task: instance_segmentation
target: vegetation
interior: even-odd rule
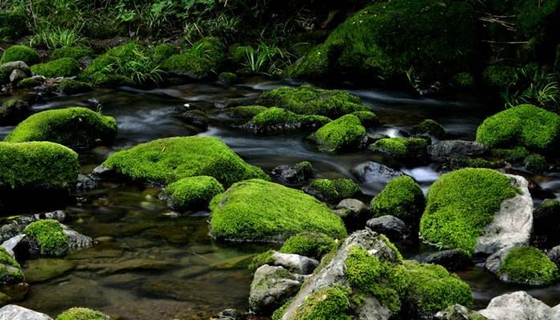
[[[13,61],[23,61],[30,66],[36,64],[40,62],[40,58],[36,51],[33,49],[24,45],[14,45],[5,50],[0,60],[0,64],[2,64]]]
[[[213,197],[220,193],[224,192],[224,188],[215,178],[207,176],[196,176],[181,179],[175,182],[170,184],[166,187],[164,192],[168,195],[168,203],[173,209],[182,211],[203,209],[207,207]]]
[[[425,205],[425,200],[424,195],[419,185],[409,176],[403,176],[391,180],[381,192],[371,200],[371,212],[376,216],[391,215],[399,218],[406,222],[412,223],[417,225],[424,209]]]
[[[317,179],[311,182],[311,183],[305,190],[306,192],[311,194],[324,201],[335,204],[346,198],[351,198],[355,196],[360,192],[360,188],[352,179],[342,178],[330,180],[328,179]]]
[[[366,131],[359,118],[352,114],[346,115],[326,124],[309,137],[318,144],[320,149],[324,151],[331,152],[346,149],[344,148],[356,147],[360,145],[362,139],[365,135]]]
[[[335,286],[322,288],[310,295],[305,302],[297,311],[293,318],[298,319],[329,320],[350,320],[352,319],[349,314],[350,308],[350,302],[349,297],[352,291],[347,287],[339,285],[333,285]]]
[[[0,246],[0,285],[8,284],[19,283],[24,281],[24,275],[21,270],[21,267],[17,261],[7,252],[5,248]]]
[[[76,75],[81,71],[80,65],[75,59],[71,58],[63,58],[55,60],[45,63],[37,64],[32,66],[31,69],[34,73],[47,77],[67,77]]]
[[[90,47],[84,46],[63,46],[65,47],[58,48],[54,50],[51,55],[51,59],[55,60],[63,58],[71,58],[77,60],[84,57],[92,56],[94,52]]]
[[[313,115],[300,115],[284,109],[275,107],[272,107],[260,112],[258,108],[238,110],[236,114],[254,112],[258,112],[252,119],[250,122],[243,126],[244,127],[255,133],[271,133],[284,132],[302,129],[316,128],[332,121],[328,118],[323,116]]]
[[[550,284],[558,279],[560,275],[558,268],[543,252],[536,248],[527,246],[513,248],[507,253],[498,272],[499,276],[509,282],[536,285],[546,285]]]
[[[383,153],[397,160],[413,160],[422,162],[426,154],[428,144],[426,140],[422,138],[408,138],[397,137],[393,138],[384,138],[377,141],[368,147],[370,150]]]
[[[65,254],[68,250],[68,238],[64,233],[62,227],[58,221],[49,219],[46,219],[33,222],[24,229],[24,233],[33,240],[36,241],[39,247],[41,255],[57,257]]]
[[[285,253],[296,254],[320,260],[325,255],[338,246],[334,239],[327,235],[322,233],[306,232],[303,233],[297,234],[287,239],[280,249],[279,251]]]
[[[88,308],[74,307],[63,312],[57,316],[56,320],[109,320],[110,318],[102,313]]]

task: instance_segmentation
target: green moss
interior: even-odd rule
[[[252,105],[248,106],[243,106],[228,108],[224,110],[233,117],[236,118],[250,119],[262,112],[266,111],[267,109],[266,107],[257,105]]]
[[[526,169],[531,171],[533,172],[540,173],[544,172],[548,168],[548,164],[546,159],[544,156],[537,154],[533,154],[528,156],[524,159],[524,165]]]
[[[170,57],[161,64],[162,68],[168,70],[178,73],[188,75],[195,78],[204,78],[208,77],[219,70],[225,61],[225,46],[220,40],[214,37],[201,39],[197,42],[186,52],[182,54],[177,54]]]
[[[299,78],[305,78],[320,79],[328,76],[329,74],[334,72],[335,66],[335,61],[341,46],[332,43],[330,44],[322,44],[310,49],[308,53],[303,57],[305,58],[299,60],[287,69],[287,73],[290,77]]]
[[[361,102],[360,98],[340,90],[334,90],[314,89],[308,86],[302,86],[297,88],[287,87],[281,87],[263,93],[256,103],[268,106],[277,106],[293,112],[299,114],[322,115],[334,119],[346,114],[358,111],[366,111],[367,109]]]
[[[78,155],[73,151],[61,145],[49,142],[7,143],[0,142],[0,166],[3,168],[0,171],[0,190],[59,190],[63,191],[68,190],[74,186],[77,180],[79,167],[78,160]]]
[[[323,151],[331,152],[347,148],[359,146],[362,139],[366,133],[366,131],[359,118],[354,115],[350,114],[341,117],[333,121],[326,124],[317,130],[310,138],[318,144],[320,149]]]
[[[179,48],[175,46],[170,44],[164,43],[165,44],[160,44],[153,48],[153,60],[158,63],[160,63],[164,61],[170,57],[180,52]]]
[[[16,40],[25,35],[28,31],[26,23],[26,18],[23,13],[19,12],[14,12],[1,10],[0,13],[0,40],[9,39]]]
[[[416,127],[415,128],[416,132],[423,134],[428,134],[440,139],[444,138],[446,136],[446,132],[443,126],[437,122],[431,119],[427,119],[423,121]]]
[[[490,152],[490,156],[494,158],[498,158],[506,160],[506,161],[516,163],[521,161],[525,158],[530,155],[530,152],[524,147],[516,147],[512,149],[492,149]]]
[[[559,279],[560,274],[558,268],[543,252],[536,248],[528,246],[524,246],[515,248],[508,252],[504,259],[498,272],[498,276],[506,278],[506,281],[515,283],[539,285],[547,285]]]
[[[182,211],[189,210],[196,210],[206,208],[214,196],[225,191],[223,187],[215,178],[207,176],[196,176],[181,179],[169,185],[165,188],[165,193],[169,195],[168,202],[173,209]]]
[[[23,282],[25,280],[19,264],[6,250],[5,248],[0,246],[0,285],[5,284],[10,284]]]
[[[389,156],[397,160],[409,160],[413,159],[421,161],[426,154],[428,144],[426,140],[422,138],[409,138],[395,137],[393,138],[387,138],[381,139],[369,146],[369,149],[375,152],[380,152]]]
[[[517,74],[518,72],[516,68],[508,66],[493,65],[486,68],[483,73],[483,78],[487,85],[504,89],[514,85],[518,79]]]
[[[511,147],[522,146],[532,150],[550,150],[558,147],[560,140],[560,116],[556,114],[537,107],[532,105],[521,105],[506,110],[487,118],[477,129],[476,140],[491,148],[500,147]]]
[[[93,310],[88,308],[74,307],[63,312],[57,316],[56,320],[108,320],[109,317],[98,311]]]
[[[48,77],[67,77],[77,75],[81,70],[79,62],[72,58],[62,58],[60,59],[54,60],[47,63],[36,64],[31,67],[31,69],[34,73]]]
[[[346,237],[346,231],[341,219],[337,216],[327,207],[312,197],[298,190],[291,189],[278,184],[267,182],[263,180],[254,179],[237,183],[221,195],[216,196],[211,202],[210,207],[212,211],[211,218],[211,231],[214,236],[221,239],[231,239],[249,241],[280,241],[301,232],[321,232],[336,238]]]
[[[483,168],[496,169],[500,168],[504,166],[504,162],[502,161],[489,161],[482,158],[465,158],[464,161],[463,167],[478,168]]]
[[[239,79],[238,80],[238,76],[234,73],[230,72],[223,72],[218,75],[218,80],[223,83],[229,85],[237,83]]]
[[[442,175],[429,189],[426,209],[421,219],[420,228],[421,235],[425,240],[446,248],[458,248],[470,253],[474,252],[477,239],[482,233],[485,226],[492,222],[495,213],[499,211],[502,202],[515,196],[518,190],[512,186],[509,178],[495,170],[467,168]]]
[[[250,46],[246,46],[234,45],[228,49],[229,53],[230,53],[232,62],[237,65],[242,65],[245,60],[247,56],[248,52],[254,51],[254,49]]]
[[[68,107],[70,108],[43,111],[35,114],[29,117],[18,125],[5,139],[6,142],[47,141],[56,142],[67,146],[81,148],[87,148],[101,144],[111,143],[116,134],[117,128],[117,124],[115,119],[111,117],[102,115],[89,109],[82,107]]]
[[[271,107],[255,115],[249,123],[244,126],[256,133],[272,133],[296,130],[301,129],[316,128],[332,121],[328,118],[323,116],[313,115],[300,115],[284,109],[283,108]]]
[[[275,261],[273,256],[274,250],[267,250],[267,251],[256,256],[249,265],[248,267],[249,271],[253,273],[260,267],[266,264],[270,264]]]
[[[325,255],[335,248],[337,245],[334,239],[322,233],[305,232],[303,233],[297,234],[287,239],[280,249],[279,251],[283,253],[296,254],[320,260]]]
[[[160,139],[138,145],[130,149],[120,151],[113,154],[102,164],[134,180],[161,183],[170,183],[187,177],[207,175],[215,178],[224,185],[228,186],[237,181],[253,178],[269,179],[267,175],[259,168],[250,165],[245,162],[223,142],[217,138],[193,136],[195,137],[176,137]]]
[[[60,91],[68,95],[72,95],[91,91],[92,90],[92,86],[88,83],[71,79],[64,79],[59,85],[58,87]]]
[[[55,60],[63,58],[71,58],[77,60],[83,57],[93,56],[93,51],[90,47],[82,46],[68,46],[66,47],[58,48],[53,51],[51,55],[51,59]]]
[[[404,176],[391,180],[385,187],[371,202],[371,211],[376,216],[391,215],[399,218],[406,222],[410,222],[417,224],[425,207],[425,197],[419,185],[409,176]]]
[[[352,115],[357,116],[360,121],[364,127],[375,127],[379,126],[380,123],[378,118],[376,114],[371,111],[357,111],[352,113]]]
[[[353,197],[360,193],[360,188],[352,179],[342,178],[332,180],[326,179],[316,179],[306,188],[306,192],[311,194],[315,196],[321,200],[331,203],[337,203],[344,199]]]
[[[317,320],[351,320],[350,313],[350,301],[349,299],[352,292],[349,288],[344,286],[336,284],[330,287],[324,287],[310,294],[302,306],[298,307],[293,317],[294,319]]]
[[[91,75],[93,85],[97,87],[118,87],[122,86],[131,85],[134,83],[129,77],[123,75],[115,74],[109,74],[102,72],[97,72]]]
[[[419,315],[423,317],[434,314],[439,311],[444,309],[453,304],[460,304],[467,307],[472,306],[473,298],[469,285],[464,282],[455,274],[451,274],[441,266],[432,264],[423,264],[410,260],[405,262],[404,266],[407,270],[411,279],[411,283],[407,300],[411,301],[416,304]]]
[[[29,77],[31,78],[26,78],[21,80],[17,83],[17,87],[20,88],[33,88],[41,85],[43,83],[42,82],[39,78],[35,77]]]
[[[5,50],[0,60],[0,64],[2,64],[13,61],[23,61],[30,66],[36,64],[40,62],[40,58],[36,51],[28,46],[22,45],[14,45]]]
[[[111,66],[120,62],[120,58],[118,57],[113,56],[109,55],[110,51],[102,55],[98,56],[97,58],[92,61],[85,71],[85,73],[89,75],[93,75],[98,72],[102,73],[107,70]]]
[[[68,250],[68,238],[64,233],[61,225],[57,220],[46,219],[33,222],[26,227],[23,232],[29,237],[37,242],[41,255],[48,256],[63,256]]]

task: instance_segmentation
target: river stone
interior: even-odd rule
[[[458,249],[452,249],[450,250],[446,250],[433,253],[424,258],[423,261],[425,263],[438,264],[444,266],[448,271],[453,272],[457,270],[463,270],[474,264],[471,258],[465,251]]]
[[[558,312],[541,301],[534,298],[524,291],[519,291],[499,296],[492,299],[486,309],[480,310],[479,313],[491,320],[558,320]]]
[[[89,176],[80,174],[78,176],[78,180],[76,185],[75,190],[79,192],[90,191],[98,188],[99,184],[93,179]]]
[[[482,320],[486,318],[479,313],[475,311],[470,310],[463,306],[458,304],[450,306],[446,309],[437,313],[434,317],[437,320],[469,320],[473,319]]]
[[[243,315],[238,310],[234,309],[225,309],[218,314],[217,320],[241,320],[245,319]]]
[[[400,219],[396,217],[389,215],[373,218],[366,222],[366,226],[372,230],[386,235],[391,241],[397,242],[406,238],[407,228],[405,223]]]
[[[560,201],[553,199],[546,199],[539,205],[535,209],[533,213],[534,224],[533,231],[533,237],[542,241],[549,243],[556,244],[560,243]]]
[[[45,314],[34,311],[20,306],[14,305],[6,305],[0,309],[0,320],[53,320],[52,318]]]
[[[92,247],[94,243],[93,239],[91,237],[83,235],[65,225],[61,224],[63,229],[63,233],[67,236],[68,240],[68,248],[70,252],[77,251],[88,248]]]
[[[368,207],[361,201],[357,199],[347,198],[349,199],[344,199],[339,202],[336,207],[336,209],[345,209],[349,210],[352,214],[356,216],[360,216],[363,213],[368,210]]]
[[[14,69],[10,75],[9,77],[9,81],[12,83],[17,83],[21,80],[27,77],[26,73],[20,69]]]
[[[357,176],[360,181],[365,182],[381,183],[385,183],[397,177],[405,175],[401,172],[400,172],[382,164],[370,161],[365,163],[360,164],[353,169],[353,173]]]
[[[294,165],[280,165],[272,169],[271,174],[278,179],[283,182],[290,184],[300,184],[305,182],[312,178],[313,174],[313,169],[311,164],[307,161],[303,161]]]
[[[26,236],[25,234],[19,234],[3,242],[0,246],[5,248],[8,253],[13,257],[16,258],[15,253],[16,248],[22,241]]]
[[[294,274],[280,266],[275,266],[263,265],[256,270],[251,286],[249,300],[249,309],[257,314],[270,315],[275,310],[282,306],[290,297],[296,294],[306,277],[306,276]]]
[[[431,159],[431,160],[440,162],[455,158],[458,158],[466,156],[479,156],[485,153],[487,149],[484,145],[478,142],[471,141],[455,140],[442,140],[428,146],[428,153]]]
[[[16,125],[22,121],[26,118],[32,113],[32,109],[27,101],[19,100],[8,100],[0,105],[0,126],[5,126]]]
[[[499,211],[495,214],[492,222],[484,228],[483,235],[478,238],[475,250],[475,253],[492,254],[504,248],[515,246],[527,245],[529,242],[533,225],[533,205],[532,198],[528,189],[528,183],[526,179],[520,176],[512,175],[506,175],[513,180],[513,185],[520,189],[521,193],[512,198],[504,200]]]
[[[312,273],[314,269],[318,266],[319,262],[317,260],[313,259],[303,256],[295,254],[282,253],[275,251],[272,255],[273,260],[272,264],[276,266],[281,266],[293,271],[294,273],[301,274],[308,274]]]
[[[498,275],[499,270],[501,267],[502,263],[507,255],[514,247],[506,247],[496,252],[488,257],[485,262],[485,268],[492,273],[496,275]]]
[[[560,268],[560,245],[558,245],[549,250],[548,254],[547,254],[550,260],[553,262]]]
[[[56,259],[38,259],[34,260],[29,260],[26,265],[23,271],[26,277],[27,282],[32,283],[43,282],[57,277],[66,273],[74,268],[76,264],[72,260]]]

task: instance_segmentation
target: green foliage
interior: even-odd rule
[[[385,154],[398,160],[415,160],[422,161],[422,159],[426,154],[428,144],[426,140],[422,138],[409,138],[395,137],[393,138],[384,138],[377,141],[368,147],[369,149],[375,152],[379,152]]]
[[[515,196],[518,190],[512,186],[509,177],[490,169],[481,169],[467,168],[444,174],[432,185],[428,192],[426,208],[422,216],[420,226],[420,234],[425,240],[444,248],[458,248],[470,253],[474,252],[477,239],[482,233],[486,225],[492,222],[495,213],[499,211],[502,202]]]
[[[0,64],[2,64],[13,61],[24,61],[28,65],[33,65],[40,62],[40,58],[36,51],[31,48],[24,45],[14,45],[5,50],[0,60]]]
[[[507,253],[498,271],[498,275],[509,282],[534,285],[547,285],[559,279],[560,274],[558,268],[543,252],[536,248],[528,246],[521,246],[513,249]]]
[[[371,212],[376,216],[391,215],[399,218],[406,222],[411,222],[417,224],[425,207],[425,199],[421,188],[410,176],[403,176],[391,180],[381,192],[371,200]]]
[[[329,203],[337,203],[344,199],[353,197],[360,193],[360,189],[358,185],[351,179],[343,178],[331,180],[327,179],[317,179],[313,181],[308,187],[306,191],[307,192],[316,196],[316,197]]]
[[[67,29],[58,27],[53,27],[48,25],[41,28],[29,39],[29,46],[37,48],[42,47],[52,49],[74,46],[84,44],[86,40],[80,33],[81,25],[71,29]]]
[[[49,219],[46,219],[33,222],[26,227],[23,232],[29,237],[37,242],[41,255],[48,256],[54,256],[56,257],[64,255],[68,250],[68,238],[64,233],[62,227],[58,221]]]
[[[199,15],[194,15],[195,19],[188,19],[184,24],[183,33],[186,40],[191,41],[202,38],[213,36],[228,40],[233,39],[239,31],[239,26],[242,22],[241,18],[228,12],[222,12],[214,16],[203,18]]]
[[[31,77],[20,80],[17,84],[17,87],[20,88],[33,88],[41,85],[42,81],[40,79],[32,77]]]
[[[223,187],[215,178],[207,176],[197,176],[193,177],[187,177],[170,184],[166,187],[164,192],[168,195],[168,202],[173,209],[182,211],[191,210],[197,210],[201,208],[206,208],[214,196],[225,191]]]
[[[158,46],[154,47],[152,57],[153,55],[153,59],[156,63],[160,63],[172,56],[179,53],[180,52],[179,48],[173,45],[165,43],[157,45]]]
[[[250,122],[246,126],[252,131],[259,133],[272,133],[301,129],[316,128],[331,121],[329,118],[323,116],[313,115],[300,115],[284,109],[275,107],[271,107],[260,112],[254,116]]]
[[[346,237],[346,231],[341,219],[337,216],[327,207],[312,197],[305,194],[301,191],[288,188],[281,185],[256,179],[236,183],[224,193],[215,197],[210,204],[211,213],[211,231],[214,236],[220,239],[250,241],[280,241],[301,232],[320,232],[336,238]]]
[[[176,137],[160,139],[137,145],[130,149],[119,151],[113,154],[102,164],[133,180],[167,184],[183,178],[204,175],[214,177],[226,187],[237,181],[254,178],[268,179],[268,177],[260,168],[252,166],[246,163],[221,140],[211,137],[195,136],[191,137]]]
[[[295,235],[287,239],[280,249],[279,251],[283,253],[296,254],[320,260],[325,255],[333,250],[337,245],[334,239],[323,233],[306,232]]]
[[[522,104],[532,104],[558,112],[558,107],[560,92],[557,76],[542,69],[537,64],[532,64],[516,69],[515,77],[515,81],[504,88],[502,94],[506,107],[510,108]]]
[[[88,83],[66,78],[58,86],[59,90],[65,94],[70,95],[82,93],[91,91],[92,90],[92,86]]]
[[[350,301],[349,299],[352,292],[350,288],[336,284],[330,287],[325,287],[320,289],[315,292],[311,293],[302,306],[299,306],[294,316],[295,319],[318,320],[350,320],[352,319],[349,314],[350,310]]]
[[[521,146],[533,150],[549,151],[557,147],[560,140],[560,116],[532,105],[521,105],[505,110],[488,118],[477,128],[476,140],[491,148],[500,147],[514,147]]]
[[[245,70],[255,74],[263,74],[271,76],[276,75],[280,75],[284,69],[290,65],[292,57],[290,54],[273,45],[269,45],[261,41],[256,49],[250,46],[238,47],[237,52],[238,55],[240,50],[243,50],[243,57],[241,63]]]
[[[0,285],[7,284],[19,283],[24,281],[24,275],[21,270],[19,263],[7,252],[5,248],[0,246]]]
[[[513,67],[500,65],[491,65],[485,69],[483,73],[483,77],[487,85],[503,89],[507,88],[514,85],[518,79],[517,69]]]
[[[94,51],[89,47],[85,46],[77,46],[73,45],[71,46],[66,46],[53,50],[50,58],[54,60],[64,58],[72,58],[77,60],[83,57],[92,56]]]
[[[63,312],[57,316],[56,320],[109,320],[109,317],[98,311],[87,308],[78,307],[74,307]]]
[[[25,17],[22,13],[13,11],[8,11],[0,10],[0,40],[6,39],[10,40],[15,40],[24,35],[28,32],[27,27],[25,23]]]
[[[301,86],[297,88],[285,87],[277,88],[263,93],[256,103],[266,106],[277,106],[298,114],[322,115],[334,119],[346,114],[358,111],[363,111],[368,109],[361,103],[361,99],[342,90],[333,90],[315,89],[308,86]]]
[[[18,125],[5,139],[6,142],[47,141],[51,141],[75,148],[89,148],[103,143],[107,144],[112,142],[117,132],[117,124],[115,119],[111,117],[102,115],[89,109],[82,107],[71,107],[63,109],[47,110],[32,115]]]
[[[226,58],[226,49],[224,44],[218,39],[214,37],[201,39],[197,42],[186,52],[182,54],[177,54],[170,57],[162,63],[162,68],[176,73],[183,74],[196,78],[205,78],[218,71],[224,63]]]
[[[78,163],[78,155],[73,151],[61,145],[49,142],[8,143],[0,142],[0,161],[2,169],[0,172],[0,190],[55,190],[66,191],[73,187],[77,179],[79,166]]]
[[[34,65],[31,68],[32,71],[37,74],[52,78],[57,77],[67,77],[76,75],[81,71],[80,65],[75,59],[71,58],[63,58],[55,60],[46,63],[42,63]]]
[[[366,133],[366,131],[359,118],[352,114],[348,114],[326,124],[317,130],[310,138],[316,142],[321,150],[331,152],[344,149],[350,147],[357,147]]]

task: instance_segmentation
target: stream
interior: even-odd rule
[[[246,310],[251,276],[246,267],[252,256],[275,245],[232,244],[215,243],[208,235],[208,212],[198,212],[188,215],[174,214],[158,196],[159,189],[150,186],[103,183],[100,189],[77,194],[74,201],[64,209],[69,217],[65,223],[80,232],[96,239],[100,243],[92,248],[69,255],[65,259],[71,262],[73,269],[61,276],[50,280],[32,283],[28,297],[18,304],[53,316],[73,306],[90,307],[121,319],[161,320],[166,319],[208,319],[227,307]],[[88,174],[112,152],[159,138],[198,134],[220,138],[249,163],[263,168],[267,172],[278,165],[295,163],[306,160],[313,164],[316,178],[352,178],[360,184],[366,203],[383,188],[384,183],[359,180],[354,169],[369,161],[384,162],[368,151],[340,154],[321,154],[311,143],[307,142],[303,133],[280,135],[256,136],[231,128],[236,121],[219,110],[226,99],[241,99],[250,105],[262,92],[288,83],[255,78],[233,87],[214,83],[190,84],[146,91],[129,88],[115,90],[103,89],[81,95],[56,97],[32,106],[35,111],[76,106],[87,106],[116,118],[119,132],[113,146],[96,148],[80,154],[82,173]],[[378,115],[383,126],[369,132],[398,137],[426,118],[431,118],[441,123],[453,138],[473,140],[478,126],[486,117],[500,110],[500,106],[492,106],[482,100],[469,97],[458,97],[442,99],[420,98],[400,92],[366,89],[348,91],[358,96]],[[551,305],[560,304],[560,284],[539,289],[501,283],[478,266],[458,274],[472,287],[475,299],[475,309],[483,308],[492,297],[521,289]],[[208,130],[200,132],[175,117],[186,105],[204,110],[211,121]],[[400,168],[405,173],[415,178],[426,191],[439,175],[433,166]],[[534,178],[540,185],[560,196],[560,174],[554,173],[548,176]],[[419,258],[433,250],[424,246],[402,249],[406,258]],[[4,138],[14,127],[0,127],[0,138]]]

